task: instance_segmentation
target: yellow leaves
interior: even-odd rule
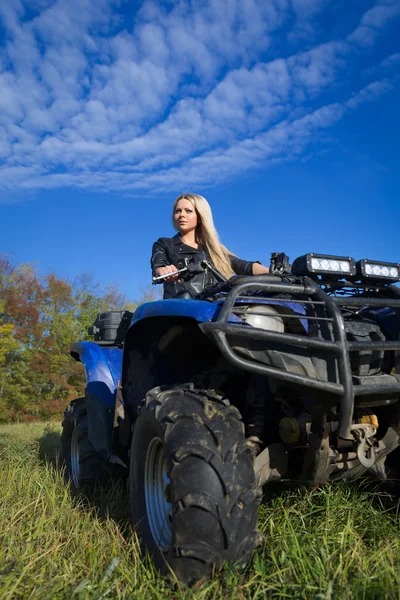
[[[14,325],[11,323],[2,323],[0,320],[0,367],[2,367],[8,354],[13,351],[16,351],[19,347],[18,342],[14,339],[13,335],[14,331]]]

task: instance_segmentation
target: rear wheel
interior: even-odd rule
[[[130,497],[132,517],[143,546],[150,552],[157,567],[166,575],[172,570],[180,580],[189,583],[211,575],[213,567],[219,567],[225,562],[247,564],[260,537],[256,531],[257,511],[262,494],[255,481],[252,453],[246,441],[239,411],[221,396],[210,390],[197,390],[188,385],[166,390],[156,388],[148,393],[134,427],[130,464]]]
[[[72,485],[77,490],[83,488],[92,488],[98,483],[104,483],[107,478],[107,467],[105,462],[94,449],[88,437],[88,424],[85,398],[80,398],[71,402],[64,414],[60,453],[61,463],[65,470],[65,477]]]

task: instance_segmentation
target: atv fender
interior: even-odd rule
[[[81,362],[85,368],[87,384],[86,391],[86,402],[88,421],[88,437],[95,450],[106,460],[111,456],[111,451],[113,424],[117,387],[121,376],[122,362],[122,348],[107,346],[101,346],[92,342],[79,342],[73,344],[70,353],[74,359]]]

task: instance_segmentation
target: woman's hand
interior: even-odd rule
[[[179,269],[173,265],[169,265],[164,267],[159,267],[155,272],[156,276],[161,276],[169,274],[167,273],[172,273],[177,271]],[[174,282],[179,281],[179,274],[175,274],[175,275],[168,277],[165,278],[164,281],[169,282]]]

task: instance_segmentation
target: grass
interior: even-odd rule
[[[155,572],[150,560],[141,554],[138,541],[129,524],[128,500],[122,481],[107,491],[101,491],[92,505],[71,494],[56,466],[60,426],[36,424],[0,426],[0,599],[68,599],[78,600],[122,599],[137,600],[155,599],[279,599],[345,600],[360,599],[400,599],[400,555],[399,516],[395,504],[370,484],[344,483],[322,487],[314,491],[305,488],[289,489],[268,488],[266,499],[260,510],[259,528],[265,535],[264,544],[255,554],[251,567],[242,572],[228,568],[208,582],[191,589],[172,587]]]

